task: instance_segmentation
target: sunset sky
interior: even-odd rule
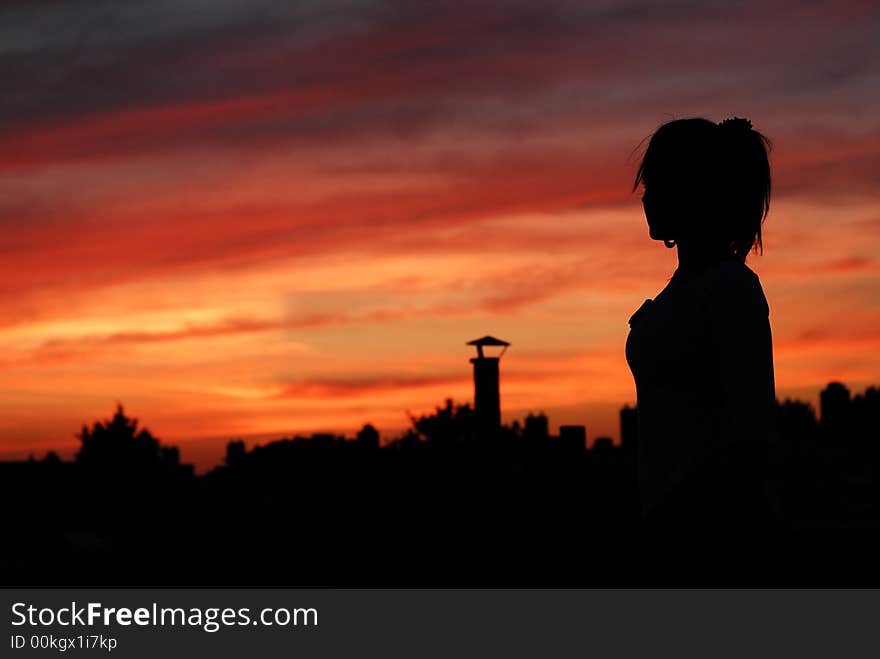
[[[880,8],[877,2],[433,2],[206,0],[20,1],[0,7],[0,246],[0,460],[42,455],[50,448],[72,456],[81,425],[111,415],[117,401],[201,470],[220,460],[227,440],[327,431],[351,434],[370,421],[388,438],[407,426],[406,410],[424,414],[449,396],[462,403],[473,398],[467,341],[489,333],[513,343],[501,362],[503,417],[507,422],[544,409],[552,424],[585,423],[589,437],[618,435],[617,410],[636,396],[623,351],[631,313],[663,287],[675,268],[675,253],[648,238],[638,194],[630,192],[642,140],[669,118],[746,116],[773,141],[774,195],[765,228],[765,254],[748,258],[770,300],[778,395],[814,400],[823,384],[836,378],[857,391],[880,382]]]

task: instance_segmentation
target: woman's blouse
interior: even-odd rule
[[[643,513],[652,509],[695,469],[707,468],[739,441],[769,441],[773,434],[775,395],[769,309],[758,276],[741,261],[731,260],[715,264],[701,271],[677,270],[665,288],[652,300],[646,300],[631,318],[625,353],[636,383],[638,412],[638,461],[640,496]]]

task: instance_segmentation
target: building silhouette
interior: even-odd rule
[[[535,414],[529,412],[524,421],[524,435],[526,439],[536,442],[541,442],[546,441],[549,436],[549,421],[547,416],[542,412]]]
[[[820,392],[820,405],[821,423],[826,432],[835,435],[846,430],[846,424],[849,416],[851,397],[850,390],[843,384],[839,382],[831,382]]]
[[[620,410],[620,439],[622,448],[629,452],[635,452],[638,440],[638,412],[637,408],[626,405]]]

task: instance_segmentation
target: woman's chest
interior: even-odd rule
[[[639,387],[646,385],[675,386],[678,382],[686,384],[689,389],[704,376],[712,361],[706,318],[703,306],[698,298],[681,295],[661,295],[654,300],[647,300],[631,318],[631,327],[626,346],[627,360]]]

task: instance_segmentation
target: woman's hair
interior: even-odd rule
[[[765,136],[753,129],[750,120],[741,118],[727,119],[717,124],[702,118],[673,120],[661,126],[651,137],[635,178],[633,190],[643,183],[647,189],[660,190],[666,199],[673,199],[679,214],[669,239],[678,240],[690,234],[698,233],[729,245],[733,256],[743,259],[751,249],[762,250],[761,226],[769,210],[771,182],[768,154],[771,144]]]

